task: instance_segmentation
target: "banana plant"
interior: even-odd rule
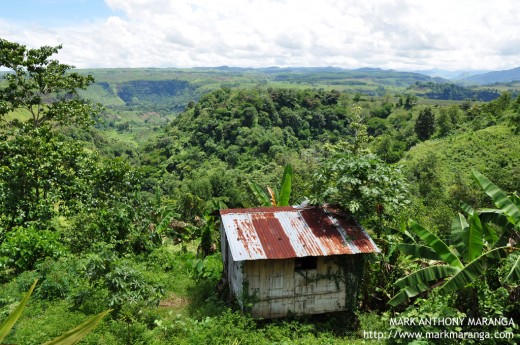
[[[398,280],[393,285],[401,290],[387,303],[392,306],[396,306],[421,293],[430,289],[434,283],[441,282],[440,292],[448,293],[461,289],[475,281],[484,274],[488,265],[500,260],[518,249],[508,246],[494,248],[488,251],[483,251],[482,240],[477,240],[478,229],[472,229],[467,236],[469,248],[465,257],[469,259],[466,265],[463,257],[457,251],[453,251],[448,245],[433,233],[412,220],[409,225],[409,229],[425,242],[426,246],[416,243],[397,246],[401,251],[407,254],[422,259],[437,260],[435,264],[418,270]],[[505,279],[513,279],[518,276],[518,269],[514,269]],[[458,228],[460,223],[454,222],[451,231],[464,231]]]
[[[514,242],[504,240],[518,234],[520,215],[518,198],[515,194],[509,196],[478,171],[473,171],[473,175],[484,190],[492,199],[497,209],[489,209],[475,210],[467,205],[462,205],[463,210],[468,214],[467,218],[460,213],[453,219],[451,231],[451,239],[454,246],[453,250],[443,241],[434,234],[412,220],[409,224],[409,229],[426,244],[424,245],[417,243],[412,236],[407,236],[408,243],[404,243],[397,245],[401,252],[416,258],[433,260],[437,263],[410,274],[393,284],[401,290],[387,304],[395,306],[405,302],[410,298],[430,289],[433,283],[441,283],[440,292],[448,293],[461,289],[475,281],[484,274],[488,265],[501,259],[518,250]],[[520,282],[520,255],[510,271],[501,282],[513,284]],[[498,225],[503,229],[500,237],[490,223]]]
[[[482,209],[477,211],[480,217],[483,221],[497,225],[504,229],[504,230],[498,243],[501,244],[505,243],[511,235],[518,235],[518,231],[520,231],[520,199],[516,193],[509,196],[480,172],[473,170],[473,175],[484,191],[492,200],[497,209]]]
[[[41,345],[72,345],[77,343],[83,339],[107,314],[111,312],[111,310],[107,310],[91,317],[75,328]],[[0,326],[0,344],[6,338],[25,308],[25,307],[37,284],[37,279],[33,284],[20,303],[15,309]]]
[[[286,165],[283,172],[281,184],[279,190],[273,190],[270,186],[266,186],[267,192],[262,189],[258,184],[253,181],[249,180],[248,184],[253,193],[259,202],[263,206],[289,206],[289,201],[291,192],[292,178],[292,168],[290,165]]]
[[[493,223],[504,229],[500,237],[492,232],[487,235],[498,239],[495,242],[494,247],[502,246],[518,248],[518,240],[520,237],[520,197],[515,193],[508,195],[485,176],[476,170],[473,170],[473,175],[484,191],[492,200],[497,209],[483,209],[478,211],[480,217],[483,221],[485,225],[484,230],[490,228],[487,223]],[[520,255],[504,280],[505,283],[518,283],[520,280]]]

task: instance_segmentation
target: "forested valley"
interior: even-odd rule
[[[0,159],[0,344],[43,344],[81,325],[85,335],[80,344],[330,344],[409,343],[398,337],[377,340],[372,333],[444,330],[443,325],[390,324],[391,318],[485,318],[507,320],[507,324],[463,325],[456,331],[497,332],[508,336],[486,339],[486,344],[510,344],[518,341],[520,316],[520,235],[520,87],[515,83],[468,87],[412,73],[379,70],[289,69],[235,69],[227,67],[189,70],[133,69],[76,70],[55,60],[60,47],[30,48],[0,39]],[[339,205],[354,215],[382,251],[366,260],[357,309],[338,313],[268,320],[256,319],[241,311],[220,282],[222,271],[218,209],[263,206],[260,190],[278,189],[286,166],[292,167],[290,205],[330,203]],[[443,344],[461,343],[461,339],[441,339]],[[464,339],[467,344],[482,342],[478,339]]]

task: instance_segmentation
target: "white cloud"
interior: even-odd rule
[[[426,69],[430,68],[459,69],[502,69],[518,67],[520,59],[520,51],[517,47],[520,40],[520,9],[513,0],[482,1],[464,0],[460,1],[366,0],[362,2],[351,0],[219,0],[104,0],[114,12],[114,16],[96,22],[86,21],[67,28],[42,28],[0,18],[0,36],[32,46],[63,43],[64,47],[59,56],[60,60],[81,67],[181,67],[226,65],[235,66],[268,66],[272,65],[323,66],[333,65],[348,68],[368,66],[401,69]]]

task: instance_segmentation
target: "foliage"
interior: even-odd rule
[[[421,143],[410,149],[401,161],[403,172],[410,184],[410,192],[413,218],[426,227],[448,236],[452,218],[460,209],[460,201],[464,201],[473,207],[482,206],[491,206],[484,193],[478,193],[479,188],[471,173],[472,168],[480,171],[505,191],[511,192],[520,189],[520,158],[517,153],[520,149],[520,142],[517,135],[513,134],[510,129],[504,126],[494,126],[482,130],[453,134],[437,140],[429,140]]]
[[[415,123],[415,132],[420,140],[423,141],[428,139],[434,134],[435,130],[435,117],[431,108],[432,107],[427,107],[421,110]]]
[[[85,304],[87,306],[95,302],[100,304],[96,308],[102,305],[112,308],[119,312],[125,304],[134,304],[141,306],[156,305],[163,292],[162,286],[157,282],[144,275],[136,266],[132,261],[122,259],[117,257],[109,246],[104,247],[100,246],[99,251],[88,255],[85,267],[85,273],[90,285],[83,288],[75,297],[77,306],[80,307]]]
[[[451,106],[449,107],[444,107],[440,109],[435,119],[439,137],[445,136],[451,131],[461,122],[462,118],[462,110],[457,106]]]
[[[380,217],[389,217],[396,216],[401,209],[407,205],[407,186],[399,168],[391,166],[385,163],[374,154],[366,153],[354,154],[349,151],[341,151],[337,150],[329,159],[322,162],[320,169],[313,177],[313,193],[312,200],[320,202],[326,202],[340,205],[351,212],[355,216],[361,219],[368,219],[376,215]]]
[[[0,243],[0,270],[4,270],[13,269],[15,273],[20,273],[24,271],[32,269],[37,262],[46,258],[57,258],[63,255],[67,252],[66,248],[62,242],[59,234],[50,230],[39,230],[33,225],[28,227],[15,227],[5,235],[4,241]]]
[[[56,53],[63,47],[60,45],[55,47],[45,46],[31,50],[22,45],[0,39],[0,67],[5,67],[13,72],[3,75],[7,82],[7,87],[0,89],[0,116],[4,116],[11,111],[20,108],[26,108],[31,114],[31,124],[35,127],[39,127],[49,121],[53,121],[63,125],[67,124],[84,125],[90,124],[97,112],[97,107],[90,102],[82,100],[78,95],[77,89],[84,89],[95,80],[90,76],[82,76],[77,73],[69,73],[73,66],[63,64],[49,58]]]
[[[97,326],[97,324],[112,310],[108,310],[93,316],[88,319],[83,323],[71,330],[52,340],[45,343],[42,345],[70,345],[75,344],[83,339],[87,334],[91,332],[93,328]]]
[[[71,330],[66,332],[54,339],[44,343],[43,345],[72,345],[82,340],[88,333],[92,331],[97,325],[111,310],[107,310],[99,314],[92,316],[83,323]],[[36,286],[38,280],[36,280],[24,297],[18,306],[13,312],[0,326],[0,343],[4,340],[19,318]]]
[[[36,286],[37,281],[35,281],[27,293],[18,306],[13,312],[0,326],[0,342],[3,341],[13,327],[23,311],[30,297]]]
[[[343,341],[335,337],[330,333],[317,331],[315,326],[311,323],[306,324],[295,320],[274,321],[264,325],[259,324],[249,317],[227,309],[219,316],[202,318],[201,320],[177,317],[170,321],[158,321],[159,327],[163,332],[167,341],[178,344],[271,344],[276,343],[289,344],[293,343],[304,344],[352,344],[349,340]]]
[[[475,176],[487,194],[491,196],[499,209],[495,210],[486,210],[480,214],[470,209],[469,221],[460,213],[454,220],[452,224],[452,233],[453,245],[459,250],[455,253],[447,244],[434,234],[414,221],[409,224],[409,229],[426,243],[427,247],[422,247],[417,244],[399,247],[409,254],[416,255],[416,257],[431,259],[434,252],[444,264],[440,265],[430,265],[414,272],[395,282],[395,286],[402,290],[388,303],[395,306],[406,301],[409,297],[413,297],[429,289],[430,282],[434,281],[445,280],[443,285],[439,288],[439,292],[451,292],[462,289],[466,286],[474,282],[485,273],[487,268],[494,262],[499,261],[517,248],[509,246],[500,246],[499,237],[493,228],[483,221],[489,213],[500,214],[505,213],[509,221],[516,225],[520,215],[518,208],[507,195],[483,175],[474,171]],[[518,276],[518,268],[515,263],[510,274],[506,277],[505,282],[517,283],[511,279]],[[500,235],[508,237],[514,235],[504,227]],[[416,250],[409,250],[412,246]]]
[[[64,208],[71,204],[72,199],[81,195],[84,188],[85,173],[92,162],[79,143],[71,142],[53,132],[51,128],[46,126],[35,128],[27,125],[0,133],[1,140],[0,145],[0,205],[3,215],[2,223],[9,226],[20,225],[30,221],[44,224],[56,214],[56,210]]]
[[[251,190],[257,199],[259,203],[263,206],[289,206],[290,194],[291,194],[292,174],[292,168],[290,165],[286,165],[283,172],[282,179],[279,190],[267,187],[268,194],[261,190],[260,186],[253,181],[248,181],[249,186]]]
[[[466,100],[477,100],[487,102],[491,101],[499,97],[499,93],[497,89],[481,88],[470,88],[450,83],[436,83],[429,81],[431,82],[417,82],[410,88],[416,90],[419,94],[423,94],[427,97],[432,99],[455,100],[463,101]]]
[[[209,279],[215,281],[221,278],[222,266],[222,262],[220,253],[209,255],[202,259],[194,260],[193,263],[193,274],[196,278],[203,279]]]

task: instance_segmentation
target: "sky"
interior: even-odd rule
[[[193,67],[225,66],[248,67],[288,66],[301,67],[332,66],[350,69],[366,67],[401,70],[504,70],[520,66],[520,6],[513,0],[227,0],[0,0],[0,37],[33,48],[45,45],[64,45],[56,57],[61,62],[81,68],[120,67]]]

